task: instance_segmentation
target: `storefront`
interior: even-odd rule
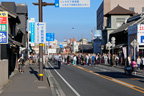
[[[140,57],[144,56],[144,24],[135,24],[137,25],[130,26],[128,29],[128,55],[130,56],[134,56],[134,50],[133,45],[132,47],[130,43],[135,39],[138,43],[139,43],[136,48],[137,49],[135,49],[137,53],[136,52],[136,56],[142,56]]]

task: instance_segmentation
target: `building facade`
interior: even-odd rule
[[[105,13],[105,17],[107,17],[107,24],[105,30],[104,28],[102,32],[103,32],[102,36],[103,40],[102,44],[103,42],[103,45],[107,45],[105,44],[109,41],[111,41],[110,34],[115,30],[121,26],[121,25],[125,23],[128,18],[134,14],[135,14],[135,13],[124,8],[119,5],[117,6],[106,14]]]
[[[26,45],[27,39],[25,38],[27,34],[26,35],[27,15],[27,10],[25,12],[21,11],[23,12],[18,11],[19,7],[14,3],[16,2],[2,2],[0,5],[0,11],[7,11],[8,13],[8,44],[0,44],[0,74],[1,72],[0,77],[3,79],[0,79],[0,87],[4,85],[8,80],[8,78],[14,70],[18,68],[17,61],[20,55],[19,50],[20,52],[20,47],[26,47]],[[26,17],[23,20],[21,17],[22,16]],[[27,6],[25,6],[26,8],[27,9]],[[22,4],[18,5],[21,6],[21,5]],[[24,9],[23,7],[22,10]],[[21,13],[21,16],[20,15]]]
[[[97,30],[101,30],[105,28],[107,24],[107,18],[103,16],[119,4],[121,6],[124,8],[128,9],[126,10],[134,11],[136,13],[140,13],[144,12],[144,4],[143,6],[144,0],[103,0],[97,11]]]

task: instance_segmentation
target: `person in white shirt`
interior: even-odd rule
[[[76,65],[76,60],[77,62],[76,54],[73,59],[73,64]]]
[[[139,55],[137,59],[138,70],[140,70],[140,67],[141,59]]]

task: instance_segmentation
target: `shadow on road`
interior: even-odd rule
[[[144,79],[144,77],[136,76],[132,75],[128,75],[120,72],[96,72],[94,73],[98,73],[102,75],[108,76],[114,78],[135,78]],[[143,80],[143,82],[144,82],[144,81]]]
[[[29,67],[31,71],[30,72],[29,70],[30,74],[34,74],[35,75],[37,79],[39,79],[38,72],[36,71],[31,67]]]

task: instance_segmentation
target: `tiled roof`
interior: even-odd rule
[[[113,9],[104,15],[106,16],[106,17],[110,15],[131,15],[135,14],[135,12],[128,10],[118,5],[119,6],[117,6]]]

